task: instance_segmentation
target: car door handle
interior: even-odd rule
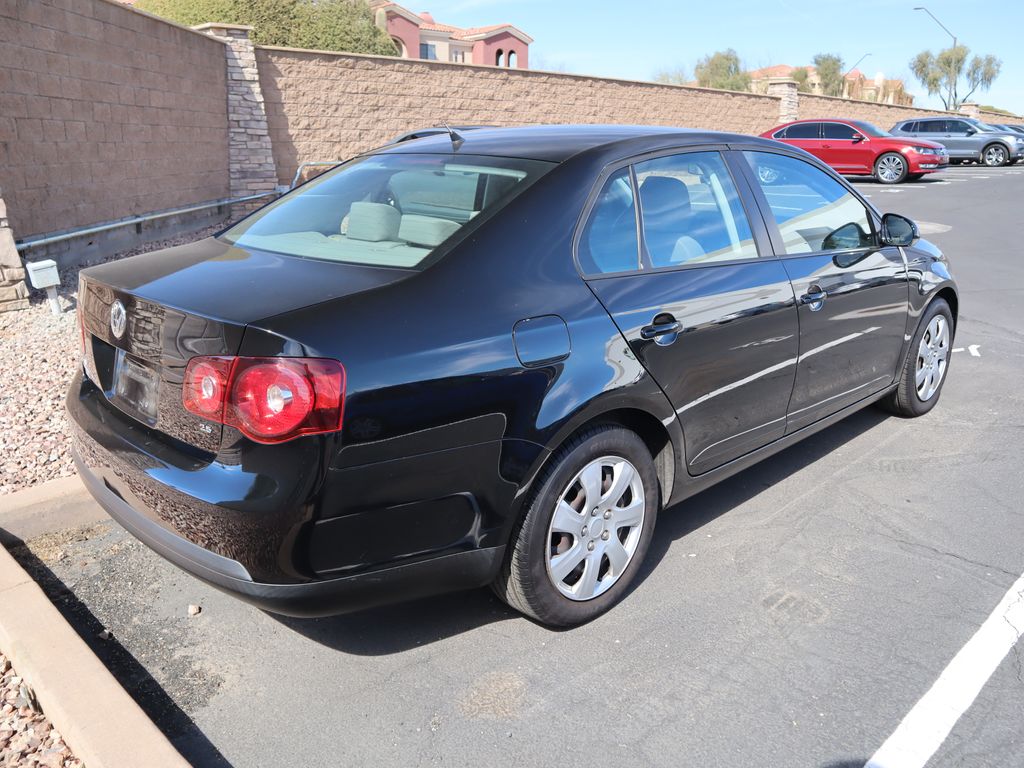
[[[640,333],[641,338],[647,340],[653,339],[671,334],[676,334],[682,330],[682,323],[678,321],[670,321],[672,322],[656,323],[641,328]]]
[[[811,286],[810,291],[800,297],[800,303],[809,306],[812,311],[820,310],[824,301],[827,297],[828,293],[817,286]]]

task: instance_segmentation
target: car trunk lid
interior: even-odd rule
[[[237,355],[247,325],[282,313],[386,285],[413,274],[403,270],[348,265],[279,255],[235,247],[210,238],[194,244],[151,253],[90,268],[80,274],[79,299],[84,338],[86,372],[112,405],[155,430],[206,452],[215,453],[221,444],[222,426],[185,411],[182,402],[182,382],[188,361],[194,356]]]

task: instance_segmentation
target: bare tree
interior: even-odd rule
[[[974,56],[968,64],[969,49],[965,46],[959,45],[942,50],[935,54],[930,51],[923,51],[910,61],[910,70],[926,89],[929,95],[938,95],[947,110],[953,111],[969,99],[976,90],[987,91],[1000,73],[1002,61],[992,55]],[[961,87],[967,91],[960,97]]]

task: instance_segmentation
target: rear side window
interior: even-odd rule
[[[823,126],[823,138],[827,139],[842,140],[852,140],[857,132],[855,129],[848,125],[836,123],[825,123]]]
[[[789,126],[786,130],[786,139],[818,139],[820,135],[820,123],[800,123]]]
[[[617,171],[607,180],[600,193],[582,233],[578,248],[580,265],[584,272],[589,274],[633,271],[640,268],[640,253],[637,226],[637,208],[630,173],[628,167]]]
[[[896,127],[897,129],[906,132],[911,133],[916,132],[919,130],[917,122],[908,122]]]
[[[643,238],[650,264],[654,268],[673,267],[681,265],[749,259],[758,256],[749,225],[734,184],[721,155],[717,152],[694,152],[657,158],[639,163],[634,167],[639,193]]]
[[[425,155],[394,153],[357,158],[290,193],[223,233],[220,238],[231,244],[293,256],[357,264],[414,268],[478,215],[499,209],[555,164],[531,160],[479,156]]]
[[[875,237],[867,209],[848,189],[830,176],[807,162],[788,156],[759,152],[745,152],[746,159],[753,169],[780,231],[787,255],[803,254],[871,247],[875,245]]]

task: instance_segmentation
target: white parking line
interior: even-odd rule
[[[866,764],[864,768],[922,768],[939,748],[963,713],[969,708],[985,684],[1024,632],[1024,574],[1013,585],[976,633],[956,655],[929,690],[915,705],[893,733]]]

